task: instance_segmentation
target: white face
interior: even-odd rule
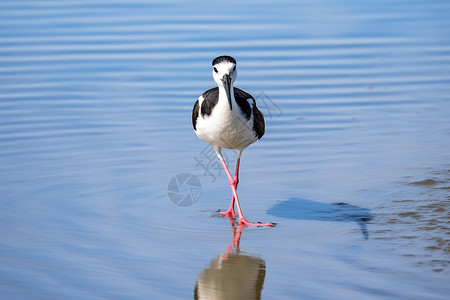
[[[233,84],[235,80],[237,75],[236,66],[234,63],[228,62],[225,62],[214,65],[213,70],[213,77],[215,81],[218,85],[223,87],[223,85],[222,78],[223,80],[225,74],[229,75],[231,79],[231,85]]]

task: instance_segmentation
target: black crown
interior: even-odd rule
[[[229,56],[220,56],[216,58],[212,61],[212,64],[213,66],[220,63],[229,62],[236,64],[236,60],[233,57]]]

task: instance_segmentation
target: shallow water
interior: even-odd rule
[[[266,299],[402,299],[445,299],[450,291],[450,152],[450,31],[450,4],[446,1],[411,2],[407,1],[341,1],[337,4],[327,1],[294,1],[221,4],[135,1],[126,4],[116,1],[4,1],[0,2],[0,296],[5,299],[61,298],[66,299],[143,299],[230,298],[234,295]],[[231,196],[227,180],[210,147],[196,137],[191,125],[191,109],[197,97],[213,85],[210,63],[214,56],[229,54],[238,60],[237,86],[253,94],[266,118],[266,135],[243,153],[239,189],[243,210],[249,220],[277,222],[276,228],[235,228],[226,218],[218,217],[215,210],[226,208]],[[226,160],[234,167],[236,152],[226,151]]]

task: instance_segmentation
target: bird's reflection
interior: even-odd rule
[[[248,226],[243,225],[235,226],[234,219],[229,218],[231,224],[233,236],[232,242],[227,248],[226,252],[211,261],[209,267],[205,268],[202,273],[198,276],[194,292],[194,299],[260,299],[265,277],[265,261],[260,258],[242,254],[239,247],[242,230]]]
[[[305,220],[327,221],[340,222],[357,222],[360,227],[362,234],[365,239],[368,239],[369,235],[367,228],[367,223],[374,218],[369,209],[342,202],[334,203],[323,203],[305,199],[295,198],[291,198],[286,201],[280,202],[269,209],[267,213],[275,216],[294,219]]]

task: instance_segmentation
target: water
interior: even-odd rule
[[[450,37],[450,4],[446,1],[341,1],[337,4],[329,1],[296,1],[213,4],[208,1],[186,3],[179,1],[131,1],[4,1],[0,2],[0,294],[2,299],[172,299],[240,297],[270,299],[446,299],[449,292],[450,240],[450,139]],[[213,85],[210,61],[221,54],[233,55],[238,61],[237,86],[253,94],[266,117],[266,136],[243,153],[239,193],[248,220],[277,222],[276,228],[234,228],[227,219],[218,217],[215,209],[227,207],[230,195],[226,177],[206,144],[195,136],[191,126],[191,109],[197,97]],[[199,180],[174,192],[172,184],[182,172]],[[176,206],[169,195],[184,197],[186,205]],[[227,151],[227,160],[233,167],[236,152]]]

